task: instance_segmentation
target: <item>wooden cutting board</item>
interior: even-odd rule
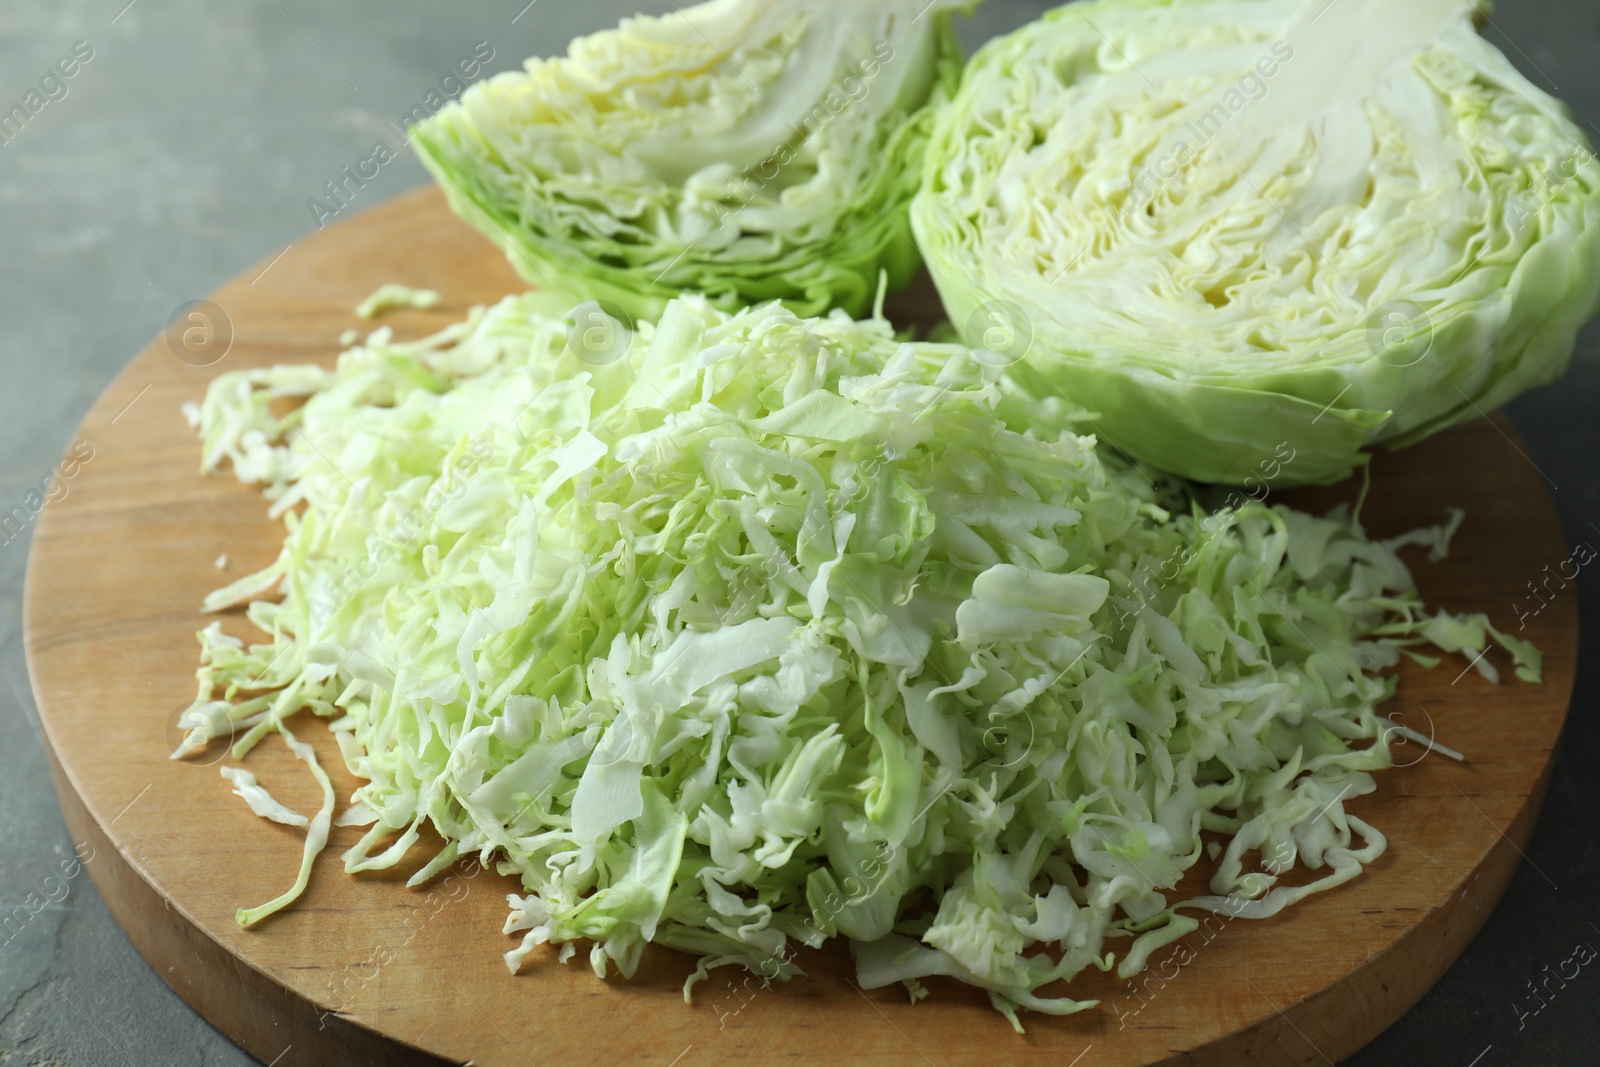
[[[170,762],[177,713],[192,699],[203,595],[276,557],[282,532],[260,496],[231,476],[199,477],[197,442],[179,412],[221,371],[299,360],[331,362],[357,303],[384,281],[438,289],[440,306],[386,317],[402,338],[422,335],[522,286],[489,243],[451,217],[435,191],[422,189],[296,244],[220,289],[198,319],[182,316],[116,379],[83,422],[62,472],[67,496],[45,507],[34,542],[25,597],[27,654],[61,804],[94,882],[135,945],[184,1000],[264,1062],[289,1065],[458,1061],[483,1065],[611,1063],[685,1067],[752,1062],[1072,1065],[1333,1063],[1361,1046],[1410,1007],[1455,959],[1503,894],[1536,818],[1571,692],[1576,654],[1575,598],[1563,597],[1521,620],[1546,657],[1545,684],[1488,684],[1458,656],[1430,672],[1407,665],[1391,715],[1469,756],[1464,765],[1402,747],[1402,768],[1380,775],[1380,791],[1350,807],[1389,835],[1390,851],[1361,878],[1267,920],[1205,928],[1158,956],[1135,985],[1092,972],[1073,991],[1104,1004],[1064,1020],[1029,1013],[1021,1037],[974,990],[936,980],[930,999],[912,1006],[898,987],[864,993],[855,987],[844,949],[801,954],[807,976],[770,991],[716,971],[687,1005],[680,994],[688,959],[653,949],[635,980],[598,981],[580,960],[564,967],[545,954],[513,978],[500,958],[515,940],[500,933],[510,879],[463,866],[424,890],[402,886],[414,868],[353,879],[337,859],[359,832],[337,829],[300,905],[249,931],[235,925],[234,910],[272,898],[292,881],[302,849],[300,831],[255,818],[218,775],[222,745],[189,762]],[[1367,525],[1378,536],[1441,521],[1449,504],[1469,509],[1451,558],[1436,564],[1410,556],[1430,605],[1487,612],[1505,629],[1539,605],[1528,585],[1558,573],[1569,554],[1543,483],[1502,422],[1476,422],[1375,462]],[[279,743],[268,741],[245,764],[289,806],[314,811],[320,791]],[[302,723],[344,798],[355,787],[320,722]],[[904,320],[930,321],[938,307],[926,289],[899,298]],[[1352,494],[1350,488],[1292,495],[1297,504],[1319,507]]]

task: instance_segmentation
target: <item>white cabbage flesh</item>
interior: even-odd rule
[[[1237,484],[1253,477],[1281,484],[1336,480],[1351,472],[1372,444],[1399,446],[1495,408],[1566,369],[1576,333],[1600,304],[1600,164],[1565,110],[1474,31],[1468,4],[1446,0],[1111,0],[1062,7],[975,55],[954,102],[938,115],[913,216],[914,231],[953,321],[977,345],[997,322],[1019,337],[1015,378],[1029,395],[1073,402],[1078,420],[1129,453],[1191,478]]]

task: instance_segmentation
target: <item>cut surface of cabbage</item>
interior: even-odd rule
[[[909,281],[918,264],[907,215],[917,184],[931,103],[946,98],[960,72],[960,55],[948,14],[977,0],[716,0],[656,16],[630,18],[617,28],[575,40],[564,58],[538,59],[479,84],[415,131],[414,144],[459,215],[492,238],[531,284],[613,304],[629,317],[655,319],[671,295],[701,292],[726,310],[778,298],[811,315],[839,306],[857,315],[869,309],[882,271],[895,289]]]
[[[983,48],[970,62],[955,101],[936,120],[913,213],[914,231],[954,324],[976,345],[987,331],[1017,336],[1015,375],[1031,394],[1056,402],[1069,395],[1082,424],[1139,458],[1194,479],[1237,484],[1270,472],[1274,485],[1332,481],[1349,474],[1371,445],[1402,445],[1496,408],[1565,370],[1577,332],[1600,302],[1600,163],[1562,105],[1528,80],[1472,26],[1470,5],[1449,0],[1108,0],[1066,6]]]

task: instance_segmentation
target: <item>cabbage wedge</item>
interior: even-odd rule
[[[1107,0],[1063,7],[975,54],[954,102],[938,115],[913,213],[914,231],[954,324],[976,345],[988,334],[1014,338],[1015,381],[1034,398],[1071,397],[1076,420],[1132,455],[1193,479],[1234,484],[1328,482],[1347,476],[1373,445],[1401,446],[1497,407],[1564,372],[1578,331],[1600,304],[1600,164],[1566,111],[1473,30],[1471,5],[1453,0]]]
[[[540,60],[480,83],[415,131],[413,143],[459,215],[493,239],[530,284],[609,304],[629,317],[655,319],[674,294],[699,291],[725,311],[779,298],[804,315],[839,307],[858,315],[869,308],[883,271],[894,289],[907,283],[919,264],[907,216],[920,171],[929,107],[953,91],[962,62],[948,13],[977,0],[716,0],[656,17],[632,17],[613,30],[577,39],[565,57]]]

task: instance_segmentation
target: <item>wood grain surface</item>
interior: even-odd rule
[[[936,979],[929,999],[912,1006],[898,987],[862,993],[840,945],[799,956],[807,976],[768,991],[716,971],[687,1005],[680,994],[689,959],[652,948],[637,979],[598,981],[580,960],[564,967],[546,952],[513,978],[500,958],[516,942],[500,932],[511,880],[463,866],[421,890],[401,884],[430,849],[403,870],[350,878],[337,859],[360,831],[337,829],[300,904],[250,931],[235,925],[234,910],[272,898],[294,879],[302,832],[254,817],[218,775],[222,744],[189,762],[170,762],[177,713],[192,699],[203,595],[276,557],[282,533],[255,489],[198,473],[198,444],[179,413],[221,371],[288,361],[332,361],[357,302],[389,280],[438,289],[439,307],[386,316],[400,337],[420,336],[522,286],[490,244],[451,217],[436,191],[420,190],[315,235],[214,293],[213,333],[185,318],[132,362],[101,397],[80,428],[66,496],[45,508],[35,537],[25,597],[27,654],[61,803],[74,839],[95,850],[86,869],[144,957],[188,1003],[264,1062],[291,1065],[469,1061],[475,1064],[907,1064],[1204,1065],[1333,1063],[1360,1047],[1414,1003],[1455,959],[1501,897],[1536,818],[1572,688],[1576,645],[1575,600],[1563,597],[1527,619],[1524,632],[1546,652],[1546,683],[1490,685],[1457,656],[1430,672],[1406,665],[1392,715],[1468,755],[1464,765],[1400,748],[1401,768],[1379,775],[1380,791],[1349,806],[1389,835],[1390,850],[1359,879],[1264,921],[1232,921],[1157,954],[1150,972],[1135,984],[1092,973],[1072,990],[1103,1005],[1063,1020],[1028,1013],[1021,1037],[975,991]],[[1477,422],[1375,462],[1367,526],[1377,536],[1440,521],[1451,504],[1470,515],[1447,561],[1408,556],[1431,605],[1484,612],[1513,631],[1529,584],[1568,557],[1554,508],[1503,422]],[[320,791],[280,743],[265,743],[245,763],[288,805],[312,811]],[[315,743],[343,798],[356,786],[320,723],[298,731]],[[932,306],[926,288],[896,299],[896,313],[927,322]],[[1347,487],[1285,496],[1315,508],[1352,495]]]

